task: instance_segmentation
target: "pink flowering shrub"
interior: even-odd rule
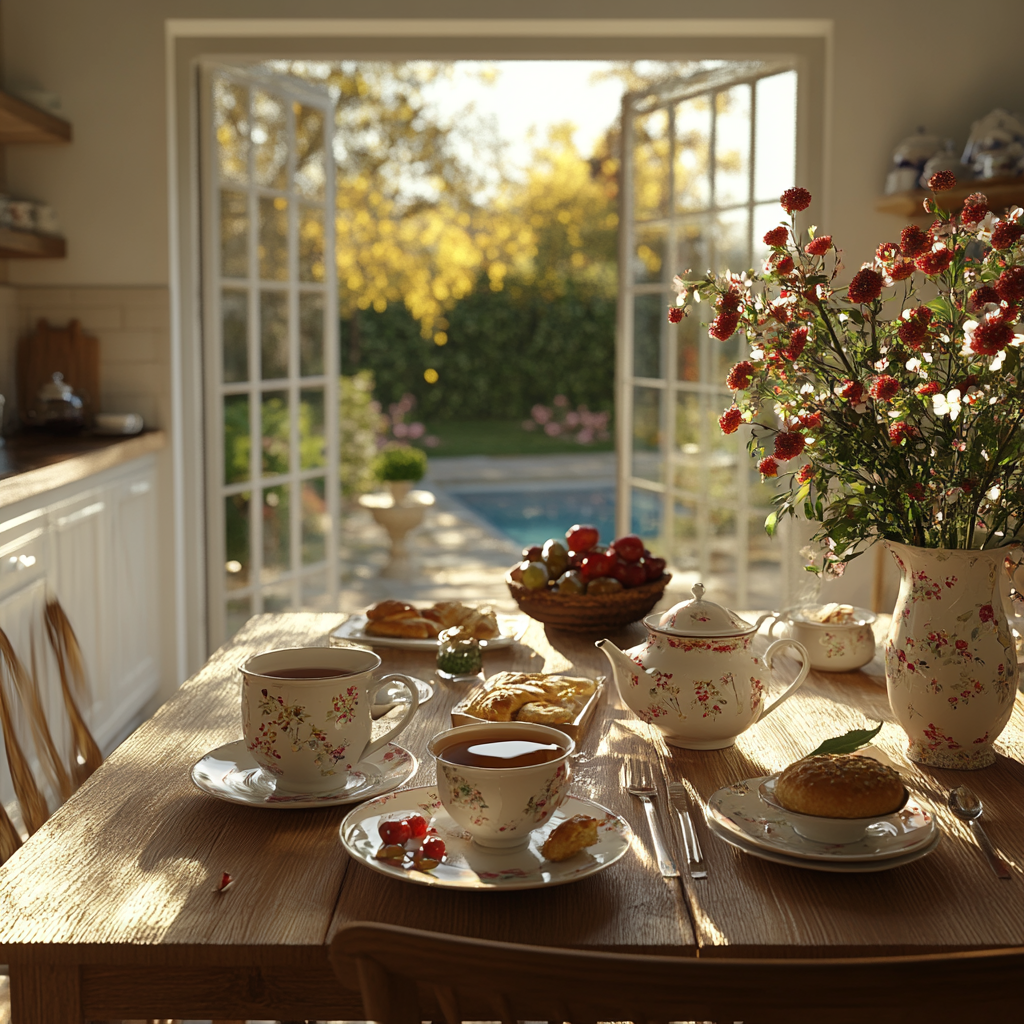
[[[389,405],[387,414],[383,412],[379,403],[375,401],[372,403],[380,414],[380,422],[377,441],[379,449],[396,442],[406,444],[415,441],[426,447],[436,447],[440,440],[435,436],[427,434],[424,424],[418,421],[407,422],[406,418],[416,405],[416,397],[410,393],[405,393],[399,401]]]
[[[748,424],[750,451],[764,477],[779,477],[776,509],[765,524],[771,534],[781,515],[794,515],[799,507],[818,526],[828,572],[837,574],[870,543],[881,537],[919,546],[961,548],[995,547],[1024,538],[1024,390],[1020,355],[1024,333],[1024,211],[1017,207],[998,217],[980,192],[970,196],[961,216],[944,212],[933,197],[924,202],[934,221],[928,229],[904,227],[898,242],[883,242],[844,288],[837,283],[844,266],[830,236],[819,235],[813,226],[798,232],[797,213],[810,207],[812,196],[804,189],[789,189],[780,200],[790,220],[763,236],[771,251],[760,274],[711,274],[699,280],[674,279],[680,295],[669,319],[676,323],[691,310],[687,298],[713,306],[705,316],[710,336],[724,341],[740,331],[750,351],[727,375],[735,399],[718,421],[727,435]],[[933,192],[950,188],[951,173],[932,179]]]
[[[522,426],[524,430],[533,431],[539,428],[550,437],[570,437],[582,445],[607,440],[610,436],[608,428],[609,416],[608,412],[593,412],[584,404],[579,405],[575,410],[571,409],[569,399],[564,395],[560,394],[555,396],[552,407],[537,403],[532,407],[531,418],[523,421]]]

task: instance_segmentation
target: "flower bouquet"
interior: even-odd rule
[[[742,330],[750,345],[749,357],[733,366],[726,381],[737,397],[718,422],[726,435],[750,424],[750,447],[763,477],[779,477],[780,487],[765,528],[772,534],[780,516],[802,513],[820,525],[814,537],[823,544],[822,565],[808,568],[840,576],[848,561],[877,539],[887,539],[905,577],[886,653],[891,701],[906,729],[892,692],[894,677],[913,677],[962,712],[990,691],[1008,718],[1017,666],[1005,617],[997,614],[996,572],[1007,546],[1024,532],[1024,392],[1021,387],[1022,303],[1024,299],[1024,249],[1020,207],[996,217],[982,193],[970,195],[958,216],[944,211],[935,196],[957,184],[950,171],[934,174],[924,209],[935,218],[929,229],[905,226],[898,241],[883,242],[843,290],[835,283],[844,266],[830,236],[810,226],[798,230],[797,214],[809,208],[812,196],[802,187],[786,190],[780,203],[791,218],[763,236],[771,251],[760,274],[709,274],[701,280],[674,280],[680,294],[668,317],[675,323],[688,314],[687,298],[713,301],[716,312],[708,327],[712,337],[723,340]],[[916,602],[951,605],[960,600],[950,592],[968,571],[968,562],[985,581],[937,639],[897,631]],[[957,741],[919,703],[908,712],[932,725],[933,763],[965,763],[983,747],[990,757],[996,724]],[[909,552],[928,548],[940,556],[925,565]],[[956,679],[943,681],[936,665],[955,665]],[[991,637],[994,646],[981,654],[978,637]],[[954,552],[968,553],[964,564],[948,561]],[[913,734],[911,756],[922,755]]]

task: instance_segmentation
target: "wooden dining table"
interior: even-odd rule
[[[377,921],[466,936],[563,947],[694,957],[815,957],[902,954],[1024,946],[1024,708],[1019,697],[993,766],[976,772],[929,769],[905,760],[903,738],[888,709],[881,661],[845,675],[811,672],[803,688],[726,750],[703,752],[673,748],[623,706],[611,681],[578,744],[573,791],[626,817],[634,831],[629,853],[605,870],[571,884],[520,891],[463,892],[419,886],[384,876],[349,858],[338,837],[346,806],[280,811],[218,801],[192,785],[189,769],[204,753],[241,736],[238,665],[251,653],[276,647],[326,645],[340,615],[295,613],[257,616],[107,759],[86,784],[0,870],[0,958],[10,965],[13,1024],[72,1024],[88,1019],[145,1018],[323,1020],[363,1018],[359,994],[337,982],[326,955],[333,933],[349,921]],[[875,742],[900,767],[910,789],[934,802],[943,836],[933,854],[881,874],[831,874],[765,862],[718,840],[696,814],[696,831],[706,859],[707,879],[660,877],[640,802],[623,791],[621,772],[626,755],[647,759],[658,782],[657,812],[677,860],[685,865],[680,828],[665,802],[665,782],[685,779],[703,801],[723,785],[777,771],[832,736],[879,721],[886,723]],[[606,674],[609,666],[592,638],[553,630],[532,621],[519,643],[484,654],[486,675],[505,669]],[[382,650],[384,667],[432,681],[434,693],[398,740],[420,759],[410,786],[432,784],[435,770],[424,749],[431,736],[450,725],[450,711],[468,685],[435,678],[432,653]],[[1010,881],[997,879],[969,831],[944,808],[948,790],[967,782],[985,802],[985,828],[1012,871]],[[609,634],[622,649],[643,639],[642,625]],[[217,891],[224,872],[235,881],[226,891]]]

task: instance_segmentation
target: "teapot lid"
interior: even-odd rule
[[[692,588],[693,600],[680,602],[660,615],[656,623],[652,614],[643,620],[649,628],[681,636],[709,636],[720,637],[745,635],[757,629],[754,625],[745,621],[734,612],[718,604],[702,600],[706,588],[698,582]]]

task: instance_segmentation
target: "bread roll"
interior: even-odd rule
[[[409,618],[419,617],[419,613],[415,607],[406,603],[394,600],[383,600],[368,608],[366,614],[369,621],[375,621],[384,619]]]
[[[898,772],[870,757],[854,754],[838,755],[816,755],[796,762],[781,772],[775,787],[775,799],[786,809],[804,814],[835,818],[861,818],[892,813],[903,804],[905,797],[904,785]]]

